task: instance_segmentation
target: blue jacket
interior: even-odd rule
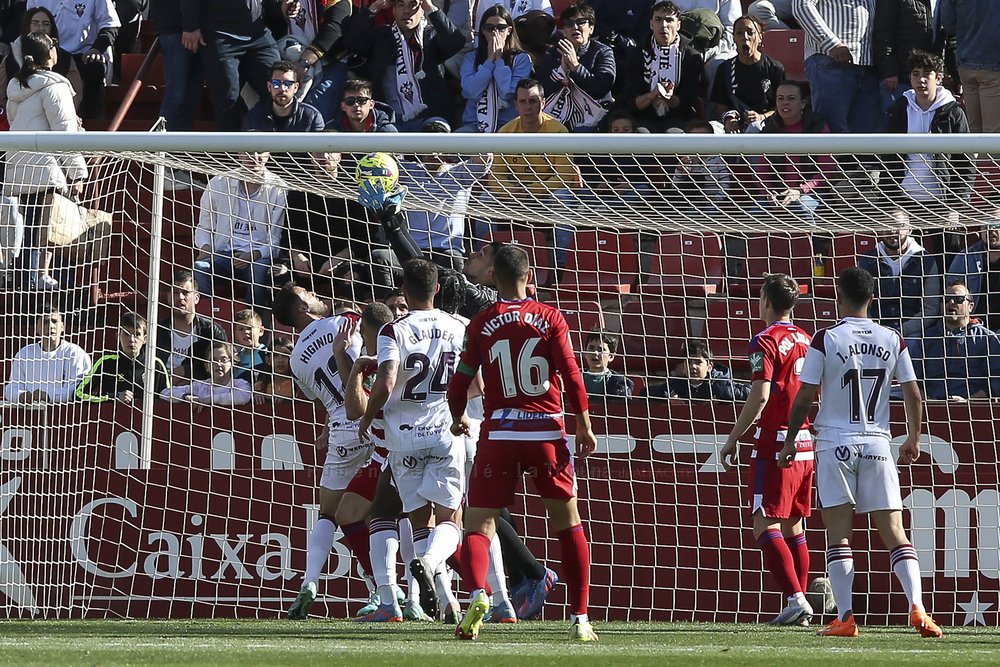
[[[486,61],[477,66],[475,61],[478,51],[474,50],[465,55],[461,70],[461,81],[463,97],[468,100],[462,116],[462,125],[475,125],[478,121],[478,104],[491,81],[496,81],[499,96],[507,105],[499,110],[496,130],[518,116],[515,104],[516,86],[520,80],[531,76],[533,66],[530,56],[525,53],[518,54],[509,68],[503,59],[495,62]]]
[[[988,396],[1000,397],[1000,337],[975,320],[955,331],[950,331],[940,322],[926,331],[923,337],[907,339],[907,344],[917,377],[923,380],[926,398],[943,400],[953,395],[967,398],[983,390]]]
[[[583,370],[583,379],[586,390],[591,399],[602,399],[606,397],[627,397],[632,396],[634,388],[634,381],[609,369],[605,374],[598,374]]]
[[[294,101],[292,113],[282,132],[321,132],[324,128],[324,122],[321,114],[316,108],[308,104]],[[243,122],[243,131],[276,132],[277,128],[273,111],[273,102],[269,99],[260,103],[248,111]]]
[[[695,400],[715,400],[727,402],[745,401],[750,393],[751,387],[750,383],[733,379],[728,368],[719,364],[715,364],[708,381],[702,383],[696,387],[692,386],[686,377],[678,377],[670,378],[666,384],[648,386],[640,392],[640,396],[667,398],[674,394],[676,398]]]
[[[370,115],[371,123],[365,132],[398,132],[394,124],[395,118],[395,112],[389,105],[375,100],[374,107]],[[327,127],[341,132],[351,132],[351,127],[345,112],[339,107],[332,120],[328,120]]]
[[[600,101],[611,92],[616,78],[616,65],[612,48],[591,38],[578,52],[579,66],[568,77],[595,101]],[[550,97],[561,89],[562,85],[553,78],[552,73],[561,65],[561,55],[554,45],[547,50],[536,67],[537,79],[541,82],[546,97]]]
[[[982,239],[955,256],[950,267],[944,285],[948,285],[955,279],[962,279],[967,287],[969,294],[973,296],[976,307],[978,307],[980,297],[985,288],[983,281],[984,275],[987,268],[987,256],[985,244]]]
[[[1000,70],[1000,40],[997,36],[997,27],[1000,23],[1000,4],[994,0],[940,0],[939,10],[942,28],[956,38],[956,59],[959,67],[982,70]]]
[[[924,328],[919,321],[925,315],[939,315],[941,290],[940,275],[936,260],[917,244],[913,252],[902,256],[909,259],[903,263],[900,275],[895,275],[889,265],[876,249],[859,257],[857,265],[875,276],[875,299],[869,311],[869,316],[884,326],[899,330],[904,335],[914,335]],[[916,323],[904,329],[904,321],[917,318]]]

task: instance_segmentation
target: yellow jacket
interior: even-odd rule
[[[535,155],[513,154],[498,154],[494,160],[489,186],[496,196],[504,196],[517,187],[523,187],[536,197],[542,197],[560,189],[576,189],[579,185],[579,171],[568,154],[541,154]],[[564,133],[568,132],[565,126],[548,114],[542,112],[543,122],[539,133]],[[520,117],[509,122],[498,131],[501,133],[522,133]]]

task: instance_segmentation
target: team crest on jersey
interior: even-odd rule
[[[751,370],[754,372],[762,371],[764,367],[763,351],[753,351],[749,356],[750,361],[751,365]]]
[[[82,18],[86,10],[86,4],[82,3],[77,3],[73,6],[78,16]]]
[[[851,457],[851,452],[849,447],[845,446],[839,446],[835,448],[835,455],[838,460],[844,462],[848,461]]]

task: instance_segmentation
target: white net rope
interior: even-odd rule
[[[741,408],[740,387],[749,377],[748,342],[762,327],[756,302],[763,273],[786,272],[799,281],[802,295],[793,317],[808,333],[836,322],[835,276],[870,252],[873,266],[888,266],[879,297],[880,318],[918,339],[947,318],[944,294],[959,277],[977,301],[972,315],[992,331],[1000,327],[1000,251],[995,192],[1000,170],[993,159],[927,146],[924,153],[836,152],[764,156],[741,145],[700,153],[583,153],[513,154],[504,148],[460,152],[445,137],[438,148],[399,154],[410,235],[441,264],[454,265],[490,240],[519,243],[533,258],[535,297],[562,308],[580,352],[595,326],[618,334],[620,343],[609,367],[629,378],[633,396],[591,400],[600,452],[577,468],[592,556],[591,614],[598,619],[752,621],[770,618],[783,604],[748,529],[746,472],[724,473],[717,455]],[[262,173],[241,152],[133,151],[84,152],[90,171],[77,209],[56,210],[50,197],[33,195],[4,203],[2,238],[4,257],[2,381],[10,388],[17,372],[72,374],[64,379],[30,377],[0,405],[0,616],[272,616],[285,613],[302,583],[308,537],[318,514],[317,488],[322,461],[312,445],[325,420],[307,400],[280,400],[287,387],[271,353],[262,355],[270,370],[249,377],[251,399],[246,404],[205,406],[124,400],[117,390],[103,402],[77,398],[73,363],[90,365],[121,352],[120,323],[128,311],[169,324],[178,296],[170,287],[176,271],[196,269],[205,237],[223,254],[273,239],[266,263],[288,268],[279,278],[232,279],[211,262],[204,272],[213,292],[195,306],[242,349],[248,306],[263,315],[260,342],[273,352],[295,333],[271,321],[267,305],[269,289],[291,275],[332,301],[359,303],[388,295],[394,286],[393,251],[376,216],[358,206],[352,154],[273,153]],[[934,616],[944,623],[997,623],[1000,521],[994,404],[976,400],[928,403],[925,443],[931,455],[901,471],[907,518]],[[906,610],[879,539],[863,530],[856,534],[856,610],[873,623],[902,621]],[[994,393],[1000,350],[994,338],[933,370],[935,398]],[[340,531],[312,613],[343,617],[358,610],[369,594]],[[685,375],[686,344],[706,340],[732,400],[666,399],[671,392],[699,392]],[[514,509],[519,531],[539,562],[559,570],[559,549],[537,497],[528,493]],[[87,360],[45,349],[47,303],[66,325],[62,339],[80,347]],[[815,518],[806,530],[813,559],[810,579],[824,576],[825,539]],[[168,337],[165,365],[184,360],[197,378],[205,364]],[[563,617],[566,591],[560,586],[549,596],[545,618]],[[69,394],[27,403],[20,393],[58,386]],[[207,209],[236,221],[204,237]],[[893,404],[894,433],[903,434],[902,405]],[[48,251],[52,253],[49,288],[39,283]],[[167,189],[158,194],[156,167],[165,167]],[[902,262],[890,246],[905,229]],[[324,135],[325,149],[334,152],[338,141]],[[162,232],[153,222],[162,203]],[[888,276],[902,265],[903,279]]]

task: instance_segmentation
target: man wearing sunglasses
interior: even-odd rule
[[[247,113],[243,123],[243,131],[274,132],[278,131],[295,132],[318,132],[324,130],[324,122],[320,112],[310,105],[300,102],[295,98],[300,86],[298,71],[293,63],[281,60],[274,63],[268,85],[270,99],[261,102]]]
[[[398,132],[394,124],[395,114],[391,106],[373,99],[373,83],[363,79],[349,79],[344,83],[339,112],[327,123],[327,128],[343,132]]]
[[[964,402],[973,399],[1000,398],[1000,337],[977,320],[973,320],[974,300],[965,284],[957,278],[948,285],[944,297],[944,318],[927,330],[922,337],[907,340],[916,375],[923,382],[926,399]]]
[[[955,278],[961,278],[973,296],[978,314],[988,327],[995,331],[1000,329],[1000,203],[992,202],[989,209],[991,219],[985,222],[980,232],[980,240],[970,246],[952,259],[947,274],[946,284],[950,284]]]

